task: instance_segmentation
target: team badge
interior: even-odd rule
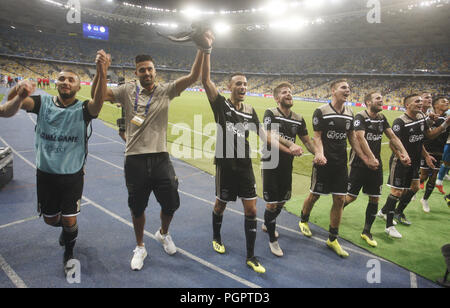
[[[350,125],[351,125],[350,121],[347,120],[346,123],[346,130],[349,130],[350,129]]]
[[[298,125],[294,125],[296,124],[292,125],[291,129],[291,133],[294,135],[298,134],[297,133],[298,127]]]
[[[355,120],[354,122],[354,126],[357,127],[359,127],[361,123],[360,120]]]
[[[392,127],[393,131],[398,132],[400,131],[400,126],[397,124]]]
[[[265,125],[269,125],[271,122],[271,118],[269,117],[265,117],[264,119],[264,123]]]
[[[314,125],[318,125],[319,121],[318,117],[314,117],[313,119],[313,123]]]

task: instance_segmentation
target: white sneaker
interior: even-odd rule
[[[143,266],[144,259],[147,257],[147,252],[145,248],[145,246],[136,246],[136,247],[133,251],[134,254],[132,259],[131,262],[131,269],[134,270],[141,270],[141,269]]]
[[[269,245],[271,252],[275,255],[279,257],[282,257],[284,254],[279,245],[278,241],[274,241],[276,242],[269,242]]]
[[[398,239],[402,238],[402,235],[398,232],[394,226],[392,226],[390,227],[385,229],[385,231],[388,235],[389,236],[393,238],[398,238]]]
[[[387,215],[382,213],[381,209],[380,209],[377,214],[377,217],[384,219],[386,222],[387,220]],[[394,219],[393,221],[393,224],[394,226],[398,224],[397,223]]]
[[[262,231],[267,232],[267,228],[265,224],[263,223],[261,227]],[[275,230],[275,237],[278,238],[279,238],[279,234],[277,230]]]
[[[429,213],[430,212],[430,208],[428,203],[427,200],[426,200],[422,198],[420,201],[422,205],[423,210],[425,213]]]
[[[156,239],[162,244],[164,249],[167,254],[172,255],[176,253],[176,247],[169,233],[163,235],[159,232],[161,231],[159,229],[155,234]]]

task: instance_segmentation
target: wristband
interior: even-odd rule
[[[211,54],[212,48],[211,46],[210,48],[204,49],[200,49],[202,50],[204,54]]]

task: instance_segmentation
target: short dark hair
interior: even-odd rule
[[[79,75],[79,74],[72,70],[68,69],[63,69],[59,72],[61,73],[64,72],[68,72],[73,74],[77,76],[78,80],[81,81],[81,79]]]
[[[241,76],[246,77],[246,75],[244,73],[240,72],[235,72],[231,74],[229,78],[229,83],[231,83],[232,78],[236,76]]]
[[[372,95],[376,94],[374,93],[378,93],[382,94],[381,93],[380,91],[374,91],[367,93],[364,97],[364,103],[371,102],[372,100]]]
[[[432,101],[432,106],[434,107],[437,102],[444,99],[448,99],[446,96],[442,95],[435,97]]]
[[[340,83],[345,82],[349,83],[348,82],[347,79],[339,79],[334,81],[333,81],[330,86],[330,89],[335,89],[335,86]]]
[[[377,91],[372,91],[365,95],[364,99],[364,103],[369,102],[373,101],[372,100],[372,95],[376,93],[380,93]]]
[[[404,96],[403,102],[403,104],[406,108],[406,103],[412,98],[418,96],[422,96],[416,93],[412,93],[414,94],[410,94],[405,97]]]
[[[153,59],[150,55],[143,54],[141,55],[137,55],[135,58],[135,62],[136,64],[146,61],[151,61],[154,65],[155,63]]]
[[[274,88],[273,92],[273,96],[276,97],[277,97],[281,89],[282,88],[287,87],[292,90],[293,86],[288,82],[283,82],[281,83]]]

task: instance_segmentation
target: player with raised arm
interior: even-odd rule
[[[98,116],[102,107],[106,89],[106,73],[110,63],[110,57],[102,50],[97,52],[96,61],[98,81],[93,90],[93,100],[80,101],[75,97],[80,88],[80,78],[78,74],[69,70],[64,70],[59,73],[57,81],[58,96],[42,95],[31,96],[36,86],[32,81],[21,81],[10,92],[8,96],[9,101],[0,107],[0,116],[7,117],[13,116],[21,108],[29,112],[37,114],[37,120],[35,134],[37,199],[39,212],[44,218],[46,224],[56,227],[63,227],[59,240],[60,245],[65,247],[63,259],[64,269],[66,273],[71,270],[68,261],[73,258],[73,251],[78,234],[77,216],[79,215],[84,181],[84,167],[86,158],[89,132],[89,123]]]

